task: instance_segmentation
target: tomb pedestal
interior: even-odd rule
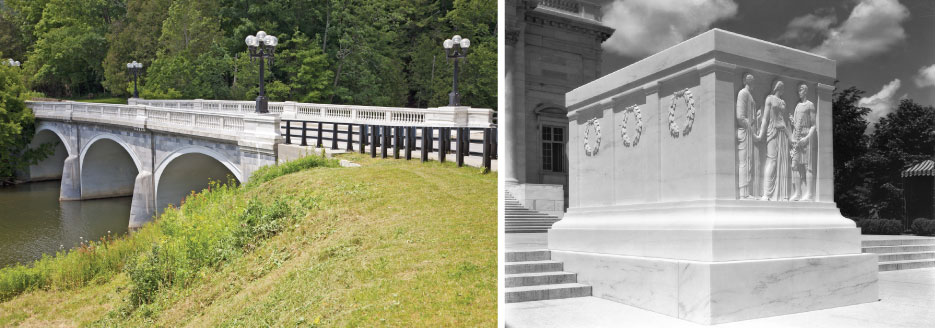
[[[833,200],[833,173],[831,117],[831,93],[836,74],[834,62],[816,55],[716,29],[707,32],[569,92],[566,97],[570,123],[569,158],[570,175],[569,208],[563,220],[553,225],[548,237],[553,259],[565,262],[565,270],[577,273],[579,282],[592,285],[593,295],[697,323],[713,324],[878,301],[876,254],[861,254],[859,230],[852,221],[842,216]],[[752,142],[747,154],[737,150],[744,133],[739,128],[744,110],[759,131],[766,113],[765,100],[770,93],[785,102],[785,108],[773,109],[777,117],[792,116],[797,103],[814,103],[814,133],[801,151],[810,153],[807,166],[814,174],[814,183],[802,186],[816,196],[810,201],[783,201],[791,196],[788,189],[776,188],[779,201],[760,201],[771,178],[777,186],[788,186],[795,181],[789,165],[772,172],[765,166],[771,157],[792,155],[772,149],[764,129],[763,139]],[[738,95],[745,87],[752,97],[756,108],[738,107]],[[750,156],[750,172],[743,172],[742,156]],[[753,199],[742,197],[740,185],[746,185]],[[794,123],[792,117],[785,123],[792,133]],[[766,122],[765,129],[775,129],[775,123]]]

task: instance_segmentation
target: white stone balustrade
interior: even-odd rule
[[[300,120],[396,126],[467,127],[484,128],[493,126],[493,113],[492,109],[473,108],[464,106],[429,108],[414,108],[300,103],[287,101],[288,102],[269,102],[270,113],[279,114],[282,119],[293,120]],[[216,113],[254,113],[255,101],[205,100],[200,99],[190,100],[149,100],[132,98],[128,100],[131,105],[143,105],[152,107],[211,112]]]

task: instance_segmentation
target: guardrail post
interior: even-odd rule
[[[444,127],[439,128],[440,135],[439,136],[439,145],[438,149],[440,162],[444,163],[446,161],[447,149],[446,147],[450,147],[447,141],[447,137],[451,135],[448,129]]]
[[[332,123],[332,134],[331,138],[332,142],[331,145],[331,149],[335,150],[339,148],[337,147],[338,135],[338,124],[336,123]]]
[[[491,138],[491,128],[485,128],[483,131],[483,162],[482,166],[484,167],[487,172],[491,171]]]
[[[307,123],[306,121],[302,121],[302,137],[301,146],[307,146],[307,140],[306,142],[307,134]]]
[[[363,154],[367,151],[365,150],[367,131],[367,125],[364,124],[360,124],[359,127],[358,137],[359,147],[359,153]]]
[[[423,127],[422,130],[421,156],[420,157],[422,163],[428,160],[428,154],[432,146],[432,129],[429,127]]]
[[[323,126],[322,122],[317,122],[317,138],[316,147],[319,148],[323,148],[322,139],[322,134]]]
[[[352,124],[347,124],[347,135],[346,146],[346,150],[350,152],[353,152],[353,129],[354,125]]]
[[[389,127],[387,126],[382,126],[381,137],[381,145],[380,143],[381,151],[381,158],[387,158],[387,144],[389,141]]]
[[[371,125],[369,133],[370,133],[370,156],[373,158],[377,157],[376,156],[376,149],[378,130],[377,132],[378,126]]]
[[[491,134],[491,141],[492,139],[491,145],[491,149],[492,157],[494,158],[498,158],[498,127],[496,127],[492,129]]]
[[[456,160],[458,167],[462,167],[464,163],[464,128],[456,128],[457,136],[456,135],[457,140],[456,149],[457,153]]]
[[[405,143],[405,160],[411,160],[412,157],[413,143],[415,139],[414,137],[415,127],[405,127],[406,142]]]
[[[285,144],[291,144],[291,121],[287,120],[285,121],[286,125],[285,142]]]
[[[401,138],[400,131],[401,133],[401,127],[395,126],[397,127],[392,127],[393,131],[393,155],[394,159],[399,159],[399,153],[400,147],[399,149],[399,144],[402,139]]]

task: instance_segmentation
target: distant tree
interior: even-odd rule
[[[302,31],[296,31],[293,36],[284,44],[285,48],[278,56],[276,60],[283,69],[285,75],[283,79],[289,82],[288,86],[289,90],[288,98],[303,102],[322,103],[330,96],[330,83],[333,77],[333,72],[329,69],[330,65],[326,54],[322,52],[319,40],[310,40]]]
[[[862,159],[858,169],[863,171],[865,187],[869,189],[869,216],[890,219],[903,219],[903,189],[901,172],[917,162],[932,158],[935,147],[935,109],[931,106],[922,106],[909,99],[902,99],[895,111],[886,115],[874,125],[875,129],[870,138],[869,151]]]
[[[50,0],[43,9],[41,18],[35,27],[36,42],[24,65],[27,72],[32,75],[32,84],[34,88],[51,95],[66,96],[101,91],[102,68],[101,63],[107,50],[107,41],[105,37],[110,24],[120,19],[125,14],[123,4],[112,0]]]
[[[50,155],[53,150],[53,144],[44,144],[37,148],[30,148],[29,146],[35,131],[34,117],[32,111],[26,107],[24,101],[27,95],[27,90],[23,85],[20,69],[0,64],[0,185],[12,183],[17,171],[24,169],[29,165],[35,164],[40,160]]]
[[[161,34],[163,23],[166,19],[172,0],[128,0],[127,5],[127,12],[126,16],[110,25],[108,33],[106,37],[109,45],[103,64],[103,87],[113,95],[130,95],[132,87],[125,63],[136,61],[144,64],[144,72],[149,69],[159,50],[159,38]],[[141,73],[139,84],[144,84],[146,75]]]
[[[836,91],[833,95],[832,111],[834,150],[834,179],[835,201],[841,210],[842,214],[847,217],[865,217],[867,213],[867,201],[869,191],[864,187],[864,179],[865,175],[861,169],[859,161],[867,154],[869,138],[865,133],[868,126],[868,122],[865,117],[870,112],[869,108],[858,106],[858,102],[864,92],[854,87],[840,91]]]

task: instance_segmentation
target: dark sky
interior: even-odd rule
[[[935,1],[931,0],[716,0],[694,0],[694,9],[684,1],[668,0],[603,0],[604,23],[626,33],[605,41],[602,72],[606,74],[635,62],[674,43],[694,36],[712,28],[719,28],[760,39],[821,54],[837,61],[838,89],[854,86],[866,92],[864,105],[873,109],[877,113],[871,115],[871,121],[890,110],[900,97],[908,97],[924,105],[935,105]],[[931,67],[930,78],[919,81],[923,67]],[[647,40],[661,40],[654,44]]]

